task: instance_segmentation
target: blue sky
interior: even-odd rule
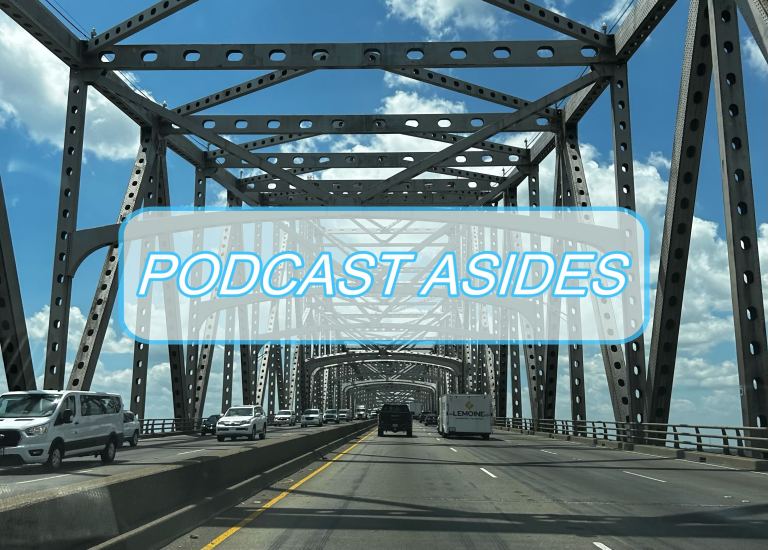
[[[447,40],[512,40],[557,38],[555,33],[476,0],[262,0],[258,2],[203,0],[129,39],[126,43],[248,42],[264,43]],[[44,348],[66,92],[66,67],[5,16],[0,14],[0,171],[3,178],[37,375],[42,373]],[[685,299],[672,421],[740,423],[726,252],[722,226],[723,210],[714,108],[710,108],[692,241],[691,265]],[[629,64],[638,209],[652,228],[652,253],[657,254],[665,200],[688,2],[680,0]],[[261,114],[500,111],[502,107],[449,92],[385,76],[379,71],[321,71],[217,108],[211,112]],[[80,228],[114,223],[136,146],[137,127],[98,96],[90,97],[79,221]],[[756,201],[764,202],[768,172],[765,129],[768,68],[741,22]],[[588,179],[595,204],[613,204],[613,175],[610,113],[606,93],[580,127]],[[253,72],[144,72],[131,75],[139,86],[170,107],[254,76]],[[452,71],[457,76],[534,100],[579,75],[579,68],[523,69],[467,69]],[[96,0],[57,0],[80,29],[100,31],[149,5],[148,0],[104,3]],[[109,333],[93,388],[129,392],[132,342],[113,328]],[[548,0],[541,3],[598,28],[604,20],[611,28],[629,0]],[[70,348],[76,345],[103,258],[97,253],[81,266],[74,288]],[[394,136],[383,138],[356,136],[308,143],[313,150],[403,150],[436,146]],[[587,348],[587,408],[591,418],[611,417],[598,348]],[[147,417],[170,415],[167,365],[161,349],[152,349]],[[193,171],[186,163],[170,155],[171,194],[175,203],[191,203]],[[551,200],[553,165],[551,158],[542,166],[543,201]],[[558,417],[568,417],[567,376],[561,376]],[[768,250],[765,210],[757,209],[761,252]],[[221,379],[214,374],[208,401],[216,406]],[[507,136],[511,143],[521,143],[526,136]],[[219,190],[210,186],[210,195],[215,201]]]

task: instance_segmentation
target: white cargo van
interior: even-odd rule
[[[355,410],[356,410],[355,414],[355,418],[359,420],[363,420],[369,417],[368,416],[368,415],[365,405],[358,405]]]
[[[442,435],[447,437],[465,435],[479,435],[488,440],[492,431],[493,422],[492,401],[490,395],[470,394],[449,394],[441,397],[439,405],[438,432]]]
[[[94,392],[49,390],[51,391],[14,391],[0,395],[0,464],[14,465],[25,464],[45,464],[52,470],[60,468],[64,456],[79,456],[92,455],[101,457],[102,462],[108,463],[113,461],[118,447],[122,444],[124,435],[122,401],[119,395]]]

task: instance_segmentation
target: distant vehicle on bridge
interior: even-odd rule
[[[340,409],[338,412],[339,420],[342,421],[347,422],[353,420],[352,415],[352,413],[350,409]]]
[[[294,426],[296,423],[296,415],[293,411],[287,410],[280,410],[275,414],[273,422],[277,426],[284,426],[282,425]]]
[[[96,392],[72,391],[18,391],[5,393],[0,396],[0,447],[3,451],[0,457],[0,464],[44,464],[51,470],[59,469],[65,456],[100,456],[103,463],[113,463],[118,446],[122,445],[124,435],[124,419],[121,399],[119,395]]]
[[[322,426],[324,422],[322,412],[318,409],[307,409],[302,413],[301,420],[301,427],[306,427],[309,425]]]
[[[355,419],[362,420],[364,420],[368,418],[368,413],[366,409],[365,405],[358,405],[355,409]]]
[[[221,442],[228,436],[232,441],[238,437],[246,437],[250,440],[255,440],[258,435],[258,439],[265,439],[267,432],[267,418],[262,408],[258,406],[244,405],[232,407],[220,418],[216,425],[216,432],[217,440]]]
[[[412,414],[412,417],[415,418],[419,417],[423,411],[424,407],[422,403],[413,402],[409,402],[408,406]]]
[[[337,409],[327,409],[323,415],[323,419],[324,423],[330,423],[332,422],[338,424],[340,423],[340,421]]]
[[[406,404],[384,404],[379,414],[378,425],[378,435],[383,436],[384,432],[388,431],[396,433],[401,432],[405,432],[408,437],[412,437],[412,415],[410,410]]]
[[[484,439],[489,439],[492,432],[493,418],[491,395],[471,394],[447,394],[440,398],[438,421],[438,432],[445,437],[468,435],[479,435]]]
[[[123,427],[124,442],[128,442],[131,447],[136,447],[138,444],[140,432],[140,421],[132,411],[123,411]]]
[[[222,415],[217,414],[215,415],[211,415],[202,422],[201,429],[201,436],[204,436],[210,433],[215,435],[216,431],[216,425]]]

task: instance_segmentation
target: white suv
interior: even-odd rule
[[[313,424],[317,426],[322,426],[324,422],[322,412],[318,409],[307,409],[302,413],[300,421],[301,423],[301,427],[306,427],[310,424]]]
[[[247,405],[233,406],[219,419],[216,425],[216,435],[219,442],[223,441],[228,437],[233,440],[238,437],[246,437],[250,440],[255,440],[258,435],[258,439],[265,439],[267,431],[267,418],[263,411],[262,407]]]
[[[79,456],[92,455],[101,457],[102,462],[109,463],[114,460],[117,448],[122,445],[124,433],[122,402],[118,395],[94,392],[52,391],[22,391],[8,392],[0,395],[0,464],[45,464],[52,470],[60,469],[64,456]]]

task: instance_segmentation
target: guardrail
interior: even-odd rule
[[[141,431],[142,437],[159,437],[177,434],[199,432],[202,424],[202,419],[140,419]]]
[[[495,418],[495,427],[509,430],[514,429],[531,432],[541,432],[603,440],[671,447],[677,449],[691,450],[757,458],[768,459],[768,428],[762,428],[738,426],[718,426],[675,424],[621,422],[583,420],[578,421],[545,419],[536,421],[526,418]]]

